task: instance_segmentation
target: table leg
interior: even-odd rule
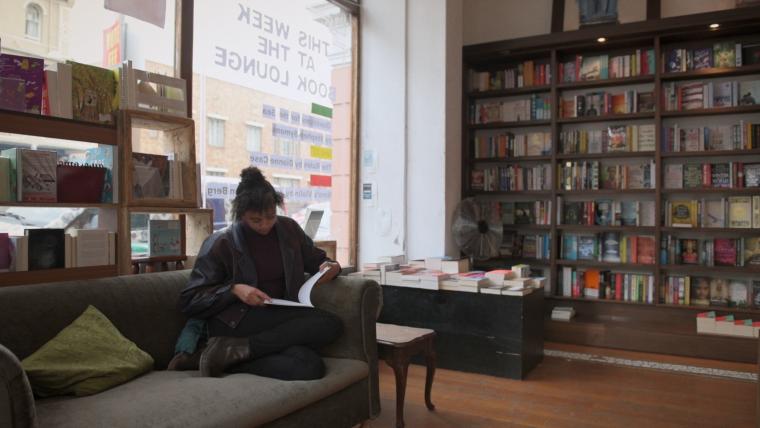
[[[389,366],[393,367],[396,383],[396,428],[404,428],[404,416],[403,418],[405,393],[408,370],[410,359],[395,355],[392,359],[386,360]]]
[[[436,356],[432,340],[428,342],[426,348],[426,365],[427,369],[426,371],[425,394],[425,399],[426,407],[430,410],[435,410],[435,406],[431,400],[431,392],[432,386],[435,370],[436,360]]]

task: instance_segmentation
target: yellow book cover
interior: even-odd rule
[[[696,201],[690,200],[675,200],[671,202],[670,222],[673,227],[697,227],[697,218]]]
[[[734,228],[752,228],[752,201],[751,197],[745,197],[733,197],[729,198],[729,227]]]
[[[72,84],[72,101],[73,119],[98,123],[106,123],[110,124],[114,122],[113,114],[118,108],[118,88],[117,77],[113,71],[95,66],[68,61],[71,66]]]

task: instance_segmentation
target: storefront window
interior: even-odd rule
[[[215,229],[230,223],[230,205],[241,169],[251,165],[260,167],[267,177],[285,196],[284,214],[303,222],[309,209],[324,209],[324,215],[315,240],[337,240],[338,258],[343,264],[348,264],[351,244],[349,237],[351,181],[352,109],[353,68],[352,59],[354,17],[326,0],[303,0],[283,2],[274,0],[246,0],[238,2],[195,2],[193,70],[193,114],[196,119],[198,159],[202,164],[205,207],[214,208]],[[218,143],[213,122],[197,119],[208,117],[210,113],[226,117],[223,149]],[[209,173],[209,166],[228,170],[224,177]]]

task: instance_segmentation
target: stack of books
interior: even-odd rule
[[[560,306],[552,308],[551,319],[557,321],[564,321],[568,322],[574,317],[575,311],[573,307],[558,307]]]

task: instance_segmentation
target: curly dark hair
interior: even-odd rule
[[[236,196],[233,201],[233,210],[235,220],[240,220],[247,211],[264,212],[279,206],[281,208],[284,202],[284,197],[282,193],[275,190],[271,183],[267,181],[260,169],[256,167],[247,167],[241,171],[240,175],[241,181],[236,190]]]

